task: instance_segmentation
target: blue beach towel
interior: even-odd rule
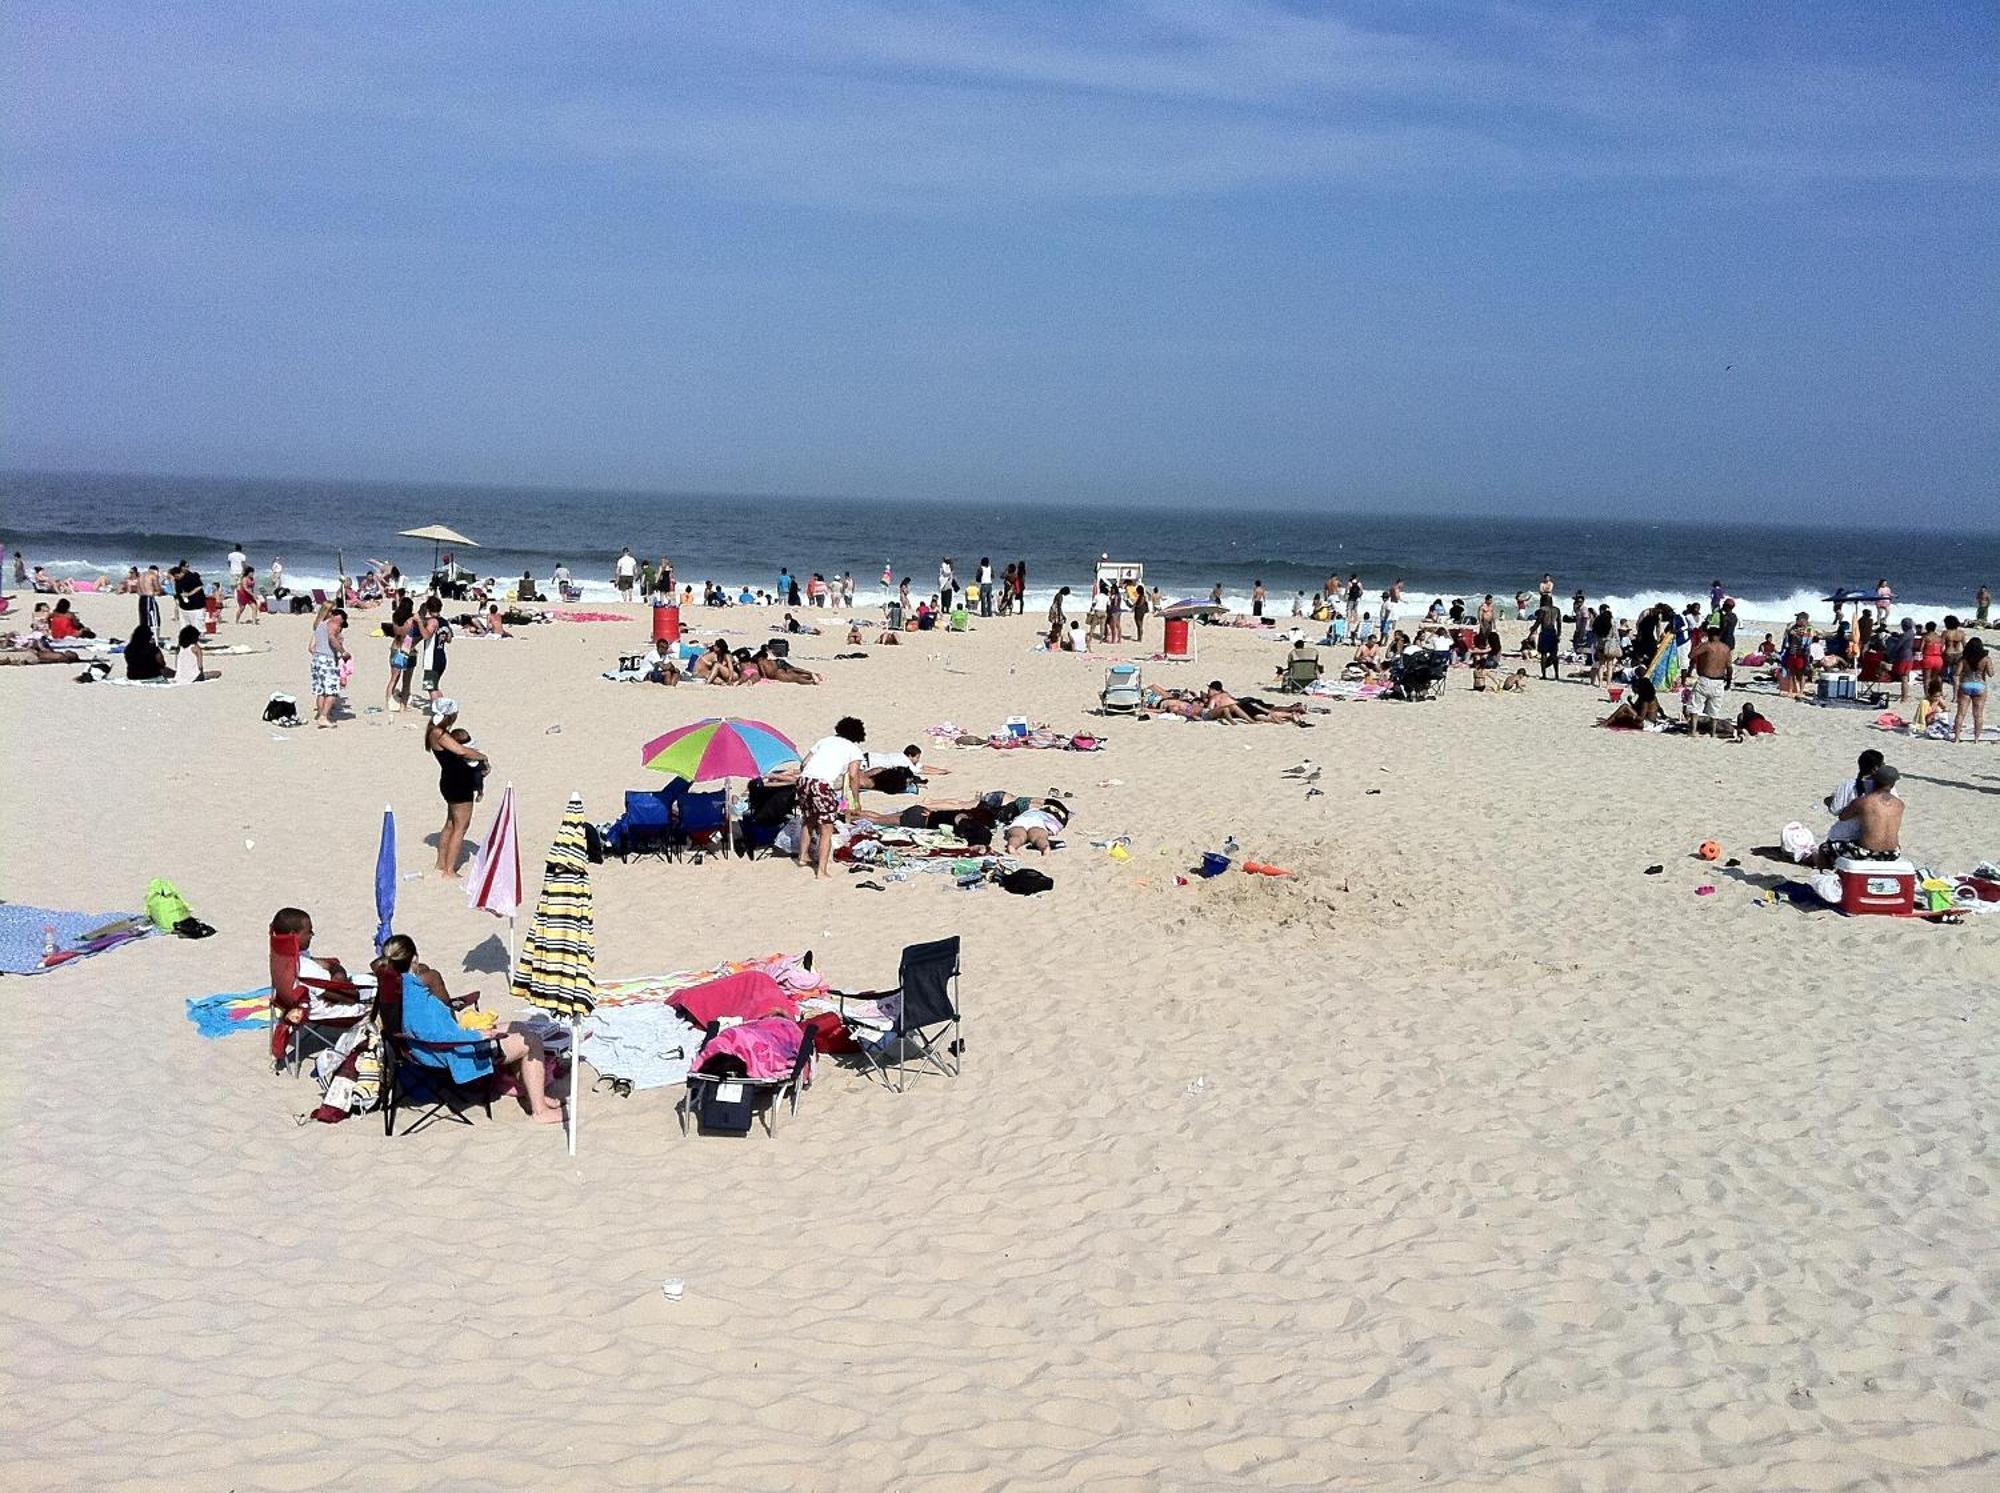
[[[0,974],[34,975],[43,973],[153,934],[157,931],[143,912],[73,912],[14,904],[0,904]],[[57,956],[53,963],[44,963],[44,945],[52,929]],[[110,928],[96,939],[84,936]]]
[[[234,1032],[267,1029],[271,1026],[270,999],[274,992],[270,986],[234,994],[220,994],[186,1000],[187,1015],[203,1038],[218,1039]]]

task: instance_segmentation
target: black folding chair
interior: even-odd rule
[[[491,1119],[494,1078],[490,1075],[469,1085],[455,1082],[446,1068],[421,1062],[415,1055],[419,1051],[441,1054],[457,1051],[470,1053],[487,1045],[487,1039],[469,1037],[466,1042],[434,1043],[408,1036],[403,1029],[403,975],[385,962],[378,962],[376,1011],[383,1045],[380,1103],[386,1136],[394,1136],[398,1110],[426,1106],[402,1134],[411,1134],[442,1118],[468,1126],[472,1123],[463,1111],[477,1103]]]
[[[910,1075],[928,1068],[953,1078],[960,1073],[963,1045],[958,993],[960,973],[960,938],[954,937],[905,947],[895,990],[875,992],[833,992],[844,1029],[859,1047],[865,1067],[895,1093],[903,1090]],[[850,1008],[850,1002],[874,1002],[881,1016]]]

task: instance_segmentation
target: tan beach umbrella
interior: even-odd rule
[[[400,532],[400,536],[432,541],[434,545],[433,573],[436,572],[442,544],[446,543],[473,548],[481,547],[478,543],[440,523]]]

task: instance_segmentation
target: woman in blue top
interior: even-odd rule
[[[383,945],[383,959],[402,974],[402,1035],[421,1043],[450,1044],[448,1050],[412,1049],[412,1060],[428,1066],[445,1068],[454,1083],[469,1084],[506,1069],[519,1079],[519,1091],[531,1117],[539,1123],[561,1124],[565,1116],[561,1105],[547,1097],[543,1044],[533,1032],[513,1025],[487,1036],[460,1026],[450,1005],[441,975],[418,961],[414,940],[399,933]]]

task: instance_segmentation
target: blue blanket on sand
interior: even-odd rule
[[[143,913],[121,912],[96,913],[64,911],[0,902],[0,974],[40,974],[157,932]],[[51,929],[57,952],[55,961],[45,963],[44,946]],[[122,922],[127,925],[92,940],[84,936]]]

